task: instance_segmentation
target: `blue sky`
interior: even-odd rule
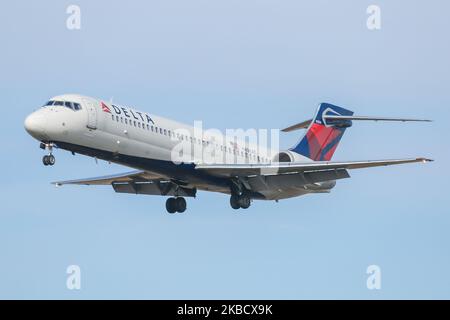
[[[450,298],[450,213],[448,207],[449,156],[448,139],[450,55],[448,1],[229,1],[172,0],[168,1],[18,1],[3,3],[0,15],[0,84],[3,140],[0,215],[0,298],[53,298],[246,299],[359,298],[363,299],[422,298]],[[170,216],[165,213],[164,198],[115,194],[110,187],[53,187],[50,181],[122,172],[128,169],[59,151],[55,168],[41,166],[42,149],[23,129],[23,119],[50,97],[62,93],[79,93],[105,99],[189,123],[202,119],[208,128],[279,128],[310,118],[319,102],[330,102],[353,110],[360,115],[424,117],[437,120],[430,124],[357,123],[347,131],[333,159],[358,160],[424,156],[436,159],[435,163],[351,171],[352,179],[339,181],[332,194],[308,196],[274,203],[257,201],[246,213],[231,210],[225,195],[200,193],[196,200],[188,200],[188,214]],[[372,292],[366,288],[366,267],[376,263],[382,271],[382,290]],[[366,28],[366,7],[372,3],[381,6],[382,30],[370,31]],[[66,267],[73,264],[81,266],[81,291],[66,289]],[[73,3],[81,7],[81,30],[66,29],[66,7]],[[300,132],[282,136],[282,146],[288,147],[298,140]]]

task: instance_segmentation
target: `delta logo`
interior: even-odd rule
[[[115,105],[111,105],[112,109],[113,109],[115,114],[119,116],[124,116],[130,119],[134,119],[135,120],[154,124],[153,120],[148,114],[137,111],[134,110],[130,108],[120,107]],[[101,101],[101,105],[102,111],[106,113],[113,114],[111,108]]]
[[[101,102],[101,106],[103,111],[107,113],[111,113],[111,110],[110,109],[105,103]]]

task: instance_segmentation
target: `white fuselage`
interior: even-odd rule
[[[192,175],[192,165],[200,163],[247,163],[254,164],[271,162],[278,151],[274,151],[233,137],[224,136],[219,132],[206,132],[201,129],[161,117],[85,96],[71,94],[53,97],[49,104],[31,114],[25,121],[26,130],[36,139],[45,143],[55,143],[58,147],[78,153],[152,172],[167,176],[167,178],[194,183],[202,189],[228,193],[229,187],[226,181],[212,177]],[[290,190],[268,190],[265,194],[266,198],[283,198],[309,193],[296,189],[291,191]],[[297,161],[310,162],[310,159],[297,155]],[[76,103],[80,108],[73,108]],[[68,107],[63,106],[67,101]]]
[[[173,160],[172,153],[175,147],[184,144],[187,150],[191,150],[189,155],[196,164],[205,161],[203,155],[204,149],[215,150],[216,160],[233,158],[236,163],[259,163],[270,162],[275,154],[272,150],[231,138],[216,132],[209,133],[204,131],[200,131],[192,126],[165,118],[138,111],[128,107],[120,106],[95,99],[78,95],[63,95],[50,99],[56,101],[67,101],[81,103],[82,109],[77,111],[59,106],[49,106],[41,108],[28,117],[26,124],[28,132],[37,139],[41,141],[48,141],[63,142],[132,156],[169,161]],[[107,107],[108,112],[101,108],[103,104]]]

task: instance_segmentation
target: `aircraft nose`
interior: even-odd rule
[[[39,140],[43,140],[45,136],[46,117],[41,113],[41,112],[37,111],[28,116],[25,120],[24,125],[27,132],[32,136]]]

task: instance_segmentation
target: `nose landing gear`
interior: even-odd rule
[[[43,164],[46,166],[52,166],[55,164],[56,160],[52,153],[53,149],[53,144],[49,143],[41,143],[40,148],[46,150],[48,150],[49,154],[44,156],[42,160]]]
[[[49,155],[47,155],[43,157],[43,164],[46,166],[52,166],[54,165],[56,161],[55,157],[51,154]]]

